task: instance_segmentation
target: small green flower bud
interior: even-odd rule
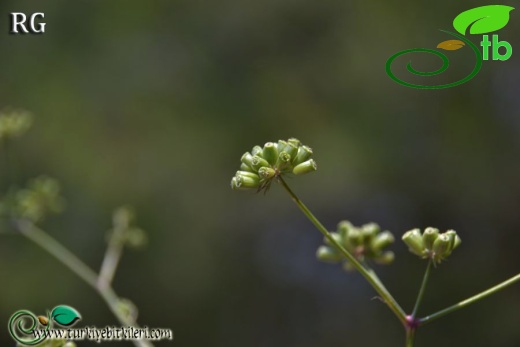
[[[284,150],[288,143],[287,142],[283,140],[279,140],[278,143],[277,148],[279,153],[283,151],[284,151]]]
[[[260,146],[256,145],[258,146],[254,146],[251,152],[251,153],[254,157],[256,155],[262,157],[263,151],[263,150]]]
[[[147,245],[148,241],[148,237],[146,233],[146,232],[139,228],[131,228],[127,231],[126,240],[126,245],[134,249],[140,249],[144,248]]]
[[[300,147],[302,145],[300,140],[297,139],[295,138],[291,138],[287,140],[288,143],[293,145],[297,147]]]
[[[289,154],[283,151],[279,153],[279,154],[276,166],[277,166],[280,168],[285,166],[290,163],[290,161],[291,159]]]
[[[269,163],[264,159],[259,156],[256,155],[252,157],[252,167],[253,169],[258,170],[262,167],[268,167],[269,165]]]
[[[125,320],[130,319],[130,320],[134,320],[136,319],[138,314],[138,310],[136,306],[131,300],[124,298],[119,298],[116,303],[116,309],[118,312],[118,316],[121,315],[123,316]]]
[[[330,234],[334,240],[335,239],[338,243],[342,244],[342,238],[340,234],[336,232],[330,232]],[[332,244],[332,243],[328,238],[324,238],[324,243],[329,246],[334,247],[336,246]]]
[[[456,234],[454,244],[452,250],[456,249],[459,245],[460,247],[461,242],[461,238],[457,235]]]
[[[60,193],[60,186],[58,182],[56,180],[43,177],[38,177],[33,184],[33,187],[38,190],[43,194],[47,196],[54,196]]]
[[[453,230],[448,230],[448,231],[444,233],[449,236],[450,240],[450,253],[454,248],[457,235],[457,233]]]
[[[344,220],[339,222],[337,228],[338,233],[344,237],[346,236],[351,228],[353,228],[353,225],[348,221]]]
[[[259,179],[259,175],[258,175],[255,173],[247,171],[237,171],[236,174],[236,176],[239,175],[250,177],[255,179]]]
[[[425,248],[432,251],[433,245],[439,234],[439,230],[435,228],[429,227],[424,230],[423,235],[423,240]]]
[[[125,206],[117,208],[113,213],[112,220],[112,222],[115,228],[116,227],[127,229],[130,224],[134,221],[135,217],[133,210],[130,207],[126,206]]]
[[[362,245],[363,243],[363,238],[361,230],[359,228],[351,227],[348,231],[346,238],[347,248],[351,249],[352,250]]]
[[[298,151],[296,156],[293,160],[293,165],[297,165],[307,160],[312,156],[313,152],[311,148],[306,146],[302,146],[298,148]]]
[[[267,180],[275,176],[276,173],[275,170],[269,167],[261,167],[258,171],[258,173],[261,179],[266,180]]]
[[[316,255],[319,260],[329,262],[337,262],[341,259],[341,255],[334,249],[330,247],[326,246],[320,246],[317,250]]]
[[[315,171],[317,170],[317,166],[316,162],[312,159],[310,159],[294,167],[293,172],[295,175],[299,175],[304,174]]]
[[[362,225],[362,227],[361,227],[366,233],[374,235],[380,232],[380,227],[378,224],[374,223],[369,223]]]
[[[254,170],[246,164],[242,163],[241,162],[240,169],[242,171],[254,172]]]
[[[295,145],[291,143],[288,143],[286,147],[285,146],[284,151],[288,153],[291,157],[292,158],[296,158],[296,157],[298,150],[298,146]]]
[[[375,223],[370,223],[366,224],[361,227],[361,231],[363,238],[365,244],[370,244],[371,242],[374,238],[380,231],[380,226]]]
[[[394,241],[395,240],[393,235],[389,231],[385,231],[376,235],[371,244],[372,251],[377,253],[378,252],[391,245]]]
[[[231,187],[234,191],[235,190],[241,189],[240,188],[237,181],[236,177],[233,177],[231,181]]]
[[[388,251],[381,254],[381,255],[373,259],[377,264],[387,265],[393,262],[395,258],[395,256],[394,252],[390,251]]]
[[[411,252],[419,256],[424,256],[426,252],[424,245],[423,239],[421,234],[420,229],[414,229],[407,232],[403,235],[402,239],[409,248],[410,252]]]
[[[248,152],[245,152],[241,158],[241,162],[252,168],[253,168],[253,163],[252,165],[253,160],[253,156]],[[245,171],[247,171],[246,169]]]
[[[247,176],[245,176],[237,174],[235,177],[236,179],[236,186],[239,188],[258,188],[260,184],[260,182],[259,178],[255,178]]]
[[[21,135],[27,131],[31,127],[32,121],[32,116],[29,112],[21,110],[9,110],[4,112],[0,112],[0,140],[4,138],[12,138],[17,137]]]
[[[278,150],[277,145],[271,142],[267,142],[264,146],[263,151],[263,158],[269,162],[269,164],[274,165],[276,164],[278,157]]]
[[[450,247],[451,243],[451,239],[450,236],[445,233],[444,234],[440,234],[433,244],[433,259],[438,262],[448,256],[451,252]]]

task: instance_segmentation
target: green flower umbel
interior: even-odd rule
[[[0,112],[0,140],[14,138],[18,137],[27,131],[31,127],[32,121],[32,117],[30,113],[26,111],[20,110],[11,110],[9,111],[4,111]]]
[[[285,174],[291,174],[300,175],[315,171],[317,170],[317,164],[311,157],[313,153],[311,148],[303,145],[296,138],[292,138],[286,141],[280,139],[277,143],[271,142],[266,143],[263,148],[259,146],[254,146],[252,150],[243,154],[241,161],[240,169],[231,180],[231,188],[235,190],[239,190],[255,189],[259,191],[269,188],[273,180]]]
[[[355,256],[357,260],[362,262],[370,259],[379,264],[390,264],[394,259],[394,253],[385,249],[394,242],[394,236],[388,231],[381,231],[380,227],[374,223],[366,224],[360,227],[356,227],[347,221],[343,221],[338,224],[337,232],[331,232],[331,234],[345,249]],[[325,238],[325,245],[319,247],[317,251],[317,259],[330,262],[338,262],[344,259],[337,249]],[[353,269],[351,264],[345,259],[344,267],[348,270]]]
[[[36,223],[42,221],[49,213],[58,213],[62,211],[64,207],[64,200],[61,195],[61,190],[59,182],[54,179],[44,176],[42,176],[30,181],[27,187],[18,191],[14,192],[14,196],[10,197],[7,205],[1,206],[1,212],[8,213],[17,217],[26,219]]]
[[[430,259],[437,264],[446,259],[461,243],[461,239],[454,230],[449,230],[444,233],[439,233],[438,229],[430,227],[427,227],[421,235],[420,229],[413,229],[405,233],[402,238],[409,248],[410,252],[414,253],[424,259]]]

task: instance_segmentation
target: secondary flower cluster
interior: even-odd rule
[[[148,237],[145,231],[135,226],[135,216],[131,208],[123,206],[125,207],[120,207],[114,211],[112,219],[113,221],[113,227],[108,232],[107,238],[109,243],[112,242],[116,242],[120,245],[124,245],[130,248],[139,249],[145,247],[148,242]]]
[[[61,188],[57,180],[44,176],[30,180],[27,187],[21,190],[13,191],[6,195],[0,203],[0,216],[4,215],[16,218],[24,218],[36,223],[42,221],[49,213],[58,213],[62,211],[65,203],[60,193]]]
[[[25,111],[19,110],[14,111],[0,112],[0,140],[3,139],[14,138],[19,136],[26,132],[31,126],[32,122],[32,118],[31,114]]]
[[[449,230],[444,233],[440,233],[438,228],[427,227],[421,235],[420,229],[414,229],[405,233],[402,238],[409,248],[410,251],[424,259],[430,259],[437,263],[439,263],[450,255],[454,249],[456,249],[461,243],[461,239],[454,230]]]
[[[296,175],[301,175],[317,170],[317,164],[311,157],[313,153],[311,148],[302,144],[298,139],[291,138],[286,141],[280,139],[277,143],[271,142],[266,143],[263,147],[258,146],[254,146],[251,152],[246,152],[241,158],[241,164],[240,169],[231,180],[231,188],[235,190],[240,189],[256,189],[260,190],[269,188],[273,179],[285,174],[292,173]]]
[[[368,259],[373,259],[376,263],[383,264],[390,264],[394,259],[394,252],[384,250],[394,242],[394,236],[388,231],[381,232],[379,225],[372,223],[366,224],[360,227],[356,227],[347,221],[341,221],[338,225],[336,232],[331,232],[331,234],[342,246],[360,261],[364,261]],[[335,247],[331,244],[329,240],[325,239],[325,245],[319,247],[317,251],[317,259],[329,262],[338,262],[344,258]],[[345,259],[344,268],[351,271],[353,268],[349,261]]]

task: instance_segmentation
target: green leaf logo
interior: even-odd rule
[[[483,34],[495,31],[505,27],[509,20],[509,12],[515,8],[503,5],[488,5],[475,8],[462,12],[454,19],[453,24],[454,28],[463,35],[465,35],[467,28],[470,27],[470,34]]]
[[[81,315],[74,308],[65,305],[61,305],[54,308],[51,313],[51,318],[57,323],[63,326],[70,326],[74,324],[77,320],[81,319]]]

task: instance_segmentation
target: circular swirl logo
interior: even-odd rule
[[[34,337],[34,331],[40,326],[41,322],[39,318],[31,312],[27,310],[20,310],[15,313],[10,319],[8,325],[9,332],[13,339],[17,342],[21,344],[30,346],[38,344],[45,340],[45,336],[41,335],[38,337]],[[48,331],[51,325],[47,324],[44,329]],[[49,318],[47,316],[47,323]],[[18,334],[21,333],[22,335]]]
[[[60,305],[55,308],[45,316],[37,316],[30,311],[26,310],[20,310],[14,313],[11,317],[8,324],[8,329],[11,336],[15,341],[22,345],[31,346],[36,345],[44,341],[49,335],[44,334],[52,328],[53,323],[57,323],[58,325],[68,327],[73,325],[82,318],[78,311],[71,307],[64,305]]]
[[[404,80],[396,76],[392,70],[392,65],[395,59],[401,56],[414,53],[423,53],[433,55],[439,58],[443,65],[435,71],[421,71],[414,68],[411,61],[406,66],[407,71],[414,75],[427,77],[438,75],[446,71],[449,66],[449,58],[443,53],[434,49],[422,48],[414,48],[401,51],[391,56],[386,63],[386,71],[389,77],[397,83],[407,87],[419,89],[443,89],[457,86],[467,82],[477,75],[482,66],[483,60],[488,60],[489,54],[489,47],[492,47],[493,60],[508,60],[512,53],[512,47],[508,42],[502,41],[498,41],[498,35],[493,35],[493,42],[488,41],[488,35],[484,35],[481,44],[484,50],[484,56],[476,45],[464,36],[469,27],[469,34],[486,34],[503,28],[509,22],[509,12],[515,8],[503,5],[489,5],[475,8],[465,11],[460,14],[454,19],[453,26],[458,33],[442,30],[441,31],[456,38],[439,43],[436,47],[445,50],[452,51],[460,49],[466,46],[470,47],[474,53],[475,59],[474,67],[470,74],[457,81],[449,83],[437,85],[415,84]],[[506,54],[499,54],[498,49],[505,46]]]

